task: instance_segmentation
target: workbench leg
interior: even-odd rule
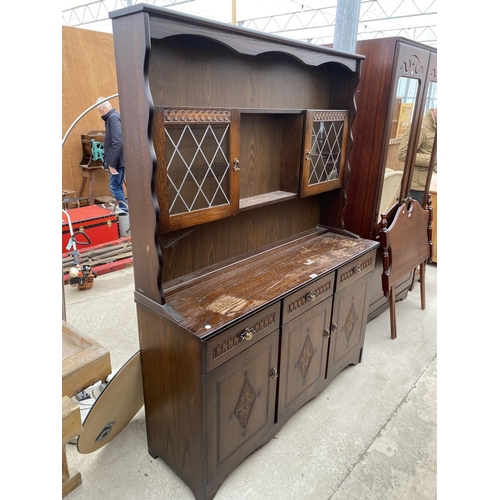
[[[88,200],[89,198],[89,205],[93,205],[95,197],[95,170],[82,170],[82,180],[79,193],[79,197],[83,197],[83,195],[86,184],[87,179],[90,178],[90,190]]]
[[[62,448],[62,497],[64,497],[72,491],[78,486],[82,483],[81,474],[79,471],[74,468],[69,469],[67,461],[65,445],[63,445]]]
[[[89,205],[93,205],[94,204],[95,194],[95,171],[91,171],[89,172],[90,176],[90,186],[89,201]]]
[[[84,171],[82,174],[82,180],[79,192],[78,197],[83,197],[83,193],[86,185],[87,176],[86,178],[85,173]]]

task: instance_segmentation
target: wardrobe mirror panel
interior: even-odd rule
[[[379,208],[379,214],[378,219],[380,220],[382,214],[386,214],[393,205],[399,202],[401,194],[401,186],[407,153],[408,141],[412,124],[414,120],[414,109],[418,94],[419,80],[414,78],[400,77],[397,85],[392,114],[392,118],[387,157],[385,168],[383,185]]]

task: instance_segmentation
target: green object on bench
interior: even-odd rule
[[[96,161],[100,161],[99,160],[104,162],[104,143],[91,139],[91,148],[92,160]]]

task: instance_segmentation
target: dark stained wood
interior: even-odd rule
[[[392,86],[392,73],[394,49],[394,43],[381,38],[376,44],[365,44],[358,41],[357,50],[363,51],[366,58],[362,63],[361,70],[361,79],[355,94],[355,99],[357,106],[357,111],[352,130],[354,144],[349,158],[351,169],[347,192],[348,202],[345,211],[344,219],[347,229],[363,237],[375,237],[370,228],[374,225],[373,215],[378,209],[378,197],[383,170],[380,166],[385,145],[386,122],[385,117],[389,110]]]
[[[333,111],[323,110],[306,110],[304,135],[303,142],[301,183],[300,190],[301,196],[308,196],[339,188],[344,185],[344,174],[349,138],[348,128],[349,116],[347,110],[337,110]],[[328,129],[333,121],[341,125],[343,132],[340,138],[340,145],[333,142],[328,150],[329,154],[340,155],[337,164],[338,176],[330,180],[322,177],[320,182],[310,181],[311,164],[315,155],[311,151],[313,147],[313,130],[314,124],[321,122]],[[336,134],[335,132],[330,135],[330,139],[336,141]]]
[[[417,146],[417,133],[420,128],[425,101],[426,86],[429,81],[437,81],[437,56],[436,49],[399,37],[359,41],[356,50],[367,58],[362,61],[361,79],[355,93],[357,112],[352,126],[353,145],[349,158],[350,174],[346,189],[347,203],[344,213],[345,229],[364,238],[379,240],[380,224],[379,209],[382,193],[385,170],[389,160],[389,140],[393,123],[396,90],[398,81],[401,76],[416,78],[421,86],[414,109],[413,128],[404,169],[402,184],[402,200],[409,189],[412,168]],[[379,247],[370,294],[370,303],[368,317],[372,319],[388,308],[389,304],[383,292],[380,276],[382,275],[382,255]],[[396,299],[401,300],[405,298],[412,283],[412,272],[408,272],[394,287]]]
[[[318,200],[313,198],[294,199],[241,212],[237,217],[231,217],[198,226],[186,236],[176,239],[174,244],[169,243],[168,235],[162,236],[163,266],[162,280],[166,287],[171,280],[175,280],[194,271],[217,265],[246,254],[256,252],[263,248],[317,227],[319,212]]]
[[[377,242],[341,234],[349,173],[348,155],[352,144],[350,129],[355,112],[353,94],[359,78],[361,56],[350,55],[143,5],[112,12],[127,165],[131,220],[134,243],[134,266],[148,445],[151,456],[161,458],[192,490],[197,500],[211,500],[224,480],[242,460],[273,437],[296,410],[318,394],[346,365],[360,363],[364,339],[367,287],[372,276]],[[182,177],[182,163],[169,172],[163,109],[201,110],[196,118],[200,131],[208,109],[231,113],[229,158],[224,162],[234,170],[229,178],[230,209],[226,206],[177,212],[172,208],[171,173]],[[313,132],[305,129],[305,117],[309,109],[343,113],[345,132],[342,137],[343,171],[338,180],[326,189],[300,189],[305,138]],[[193,197],[204,174],[204,164],[193,162],[193,169],[184,185],[187,196]],[[337,322],[344,322],[352,340],[338,349],[332,335],[332,310]],[[197,146],[186,146],[186,157],[197,150]],[[327,370],[329,358],[336,361]]]
[[[160,211],[160,232],[166,232],[193,226],[237,214],[239,209],[240,176],[237,166],[240,156],[240,110],[234,110],[211,108],[171,108],[155,107],[153,141],[157,159],[156,190]],[[182,158],[177,152],[174,156],[174,148],[166,133],[176,136],[176,140],[183,136],[187,140],[181,143],[184,148]],[[220,138],[225,138],[221,147],[215,140],[206,140],[206,136],[212,137],[217,129]],[[175,200],[178,206],[190,205],[190,211],[179,210],[172,206]],[[173,158],[177,160],[175,168],[170,165],[169,177],[166,169]],[[197,140],[202,144],[193,141],[192,134],[198,134]],[[219,147],[224,153],[224,160],[218,152]],[[207,175],[208,166],[215,175]],[[212,159],[217,156],[221,158],[217,162]],[[176,188],[181,192],[177,197]]]
[[[253,451],[263,444],[263,439],[272,433],[275,422],[275,413],[278,378],[271,377],[272,370],[278,368],[279,341],[279,330],[275,330],[271,334],[215,370],[207,376],[207,428],[210,430],[207,435],[208,477],[217,478],[211,482],[217,484],[237,465]]]
[[[268,335],[279,329],[281,308],[279,301],[275,303],[256,314],[245,320],[240,321],[236,326],[225,329],[221,334],[211,337],[206,343],[206,371],[209,372],[242,352]]]
[[[263,53],[277,51],[287,53],[307,64],[313,66],[318,66],[328,62],[335,62],[344,65],[352,71],[355,71],[357,56],[329,50],[324,47],[313,46],[292,40],[251,30],[237,28],[229,24],[212,21],[208,22],[202,18],[172,11],[166,17],[163,9],[149,5],[138,5],[125,9],[120,9],[110,13],[110,18],[114,19],[126,14],[146,12],[150,15],[151,37],[160,39],[167,36],[182,35],[188,30],[199,36],[217,40],[223,44],[231,47],[238,52],[255,56]]]
[[[316,395],[325,382],[328,353],[332,300],[331,296],[282,326],[282,333],[280,367],[280,375],[282,379],[279,386],[278,421],[284,421],[294,414],[299,407]]]
[[[246,206],[255,204],[249,198],[260,197],[277,192],[286,192],[296,196],[298,192],[298,180],[301,139],[303,131],[303,117],[301,112],[295,115],[270,113],[251,113],[242,112],[241,135],[242,140],[240,161],[241,173],[241,188],[240,195],[242,200],[240,204]]]
[[[167,303],[184,318],[178,323],[194,334],[205,337],[213,331],[225,326],[242,316],[250,313],[263,305],[276,300],[297,288],[307,286],[317,278],[377,246],[374,242],[362,239],[347,238],[331,233],[326,233],[312,239],[277,250],[271,250],[228,268],[218,276],[206,278],[202,277],[183,289],[166,295]],[[205,327],[210,324],[210,330]]]
[[[306,66],[291,56],[283,53],[261,55],[256,58],[239,54],[214,40],[186,35],[182,35],[159,40],[152,40],[153,49],[150,64],[150,77],[155,81],[161,81],[161,86],[152,86],[151,90],[154,103],[159,106],[222,107],[249,109],[323,109],[329,107],[329,95],[331,91],[331,70],[328,63],[319,68]]]
[[[348,365],[360,363],[363,348],[367,317],[369,293],[369,287],[374,264],[374,259],[363,258],[367,265],[366,270],[370,271],[362,277],[349,281],[349,285],[336,291],[332,317],[330,354],[328,362],[327,377],[332,378]],[[342,275],[344,270],[339,270],[338,275]],[[352,265],[347,266],[352,269]],[[349,268],[345,272],[349,273]]]
[[[377,236],[376,227],[379,207],[393,116],[394,97],[399,76],[406,76],[418,79],[422,87],[426,79],[427,69],[415,75],[414,67],[404,65],[404,61],[417,59],[423,68],[427,68],[430,55],[435,49],[398,37],[368,40],[358,42],[357,51],[367,57],[362,63],[361,78],[355,96],[357,111],[352,130],[354,143],[350,156],[351,173],[347,187],[348,202],[344,217],[346,229],[365,238],[373,239]],[[424,93],[421,89],[415,108],[414,128],[418,131],[422,117],[419,114],[423,103]],[[410,165],[414,156],[415,141],[413,138],[406,164]]]
[[[128,199],[131,229],[134,235],[134,241],[140,241],[141,245],[134,245],[133,252],[134,262],[143,262],[144,266],[134,267],[134,276],[136,289],[149,298],[161,304],[165,303],[160,282],[162,257],[156,234],[159,217],[159,212],[152,180],[156,165],[156,159],[149,133],[152,123],[152,104],[147,84],[146,71],[150,45],[146,27],[147,18],[143,15],[136,17],[126,16],[113,21],[113,30],[115,39],[129,39],[127,44],[119,43],[115,45],[115,57],[120,98],[125,162],[127,166],[127,183],[130,187]]]
[[[382,218],[381,240],[383,269],[382,286],[385,296],[389,298],[390,304],[391,334],[392,340],[397,337],[394,287],[404,279],[407,274],[417,267],[420,268],[420,280],[421,308],[425,310],[425,262],[432,263],[432,209],[429,195],[428,207],[424,210],[418,202],[411,200],[399,206],[392,222],[388,226],[386,218]]]
[[[203,446],[205,431],[199,416],[203,414],[202,381],[202,344],[194,337],[185,335],[182,329],[174,323],[156,314],[150,314],[147,308],[138,305],[137,310],[141,351],[141,361],[144,392],[145,415],[149,453],[154,457],[161,457],[177,475],[183,479],[193,491],[196,497],[203,498],[206,480],[203,464],[204,451]]]

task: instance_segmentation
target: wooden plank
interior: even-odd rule
[[[79,406],[67,396],[62,396],[62,441],[63,445],[67,444],[72,438],[74,438],[80,434],[82,430],[82,424]]]
[[[62,482],[62,496],[63,498],[67,495],[83,482],[82,480],[80,472],[74,468],[69,469],[69,478]]]
[[[111,372],[111,368],[110,355],[108,350],[100,346],[92,346],[77,353],[63,361],[62,378],[62,395],[72,396],[100,380],[104,380]]]
[[[91,338],[80,332],[64,321],[62,321],[62,396],[72,396],[100,380],[104,380],[111,372],[111,363],[109,351],[105,348],[101,346]]]

